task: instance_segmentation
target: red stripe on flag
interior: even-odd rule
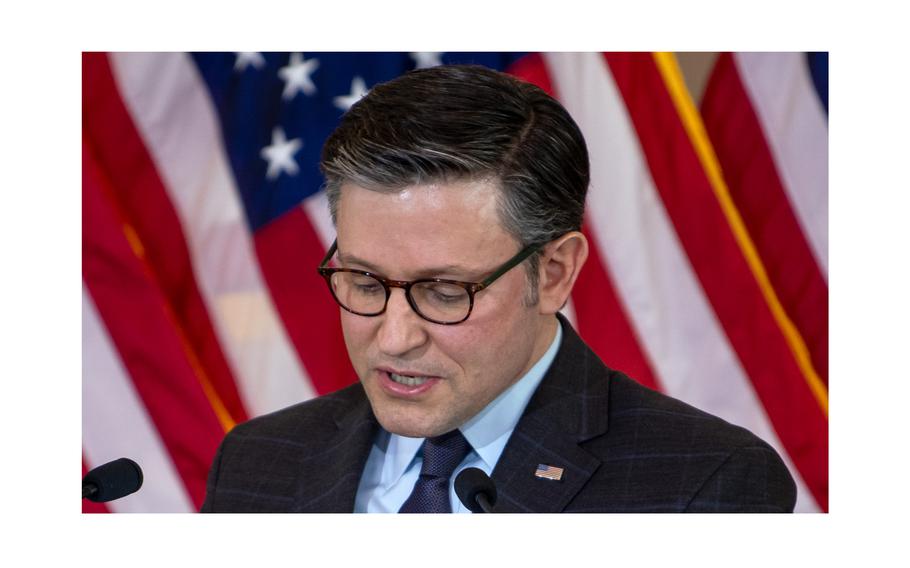
[[[706,89],[701,108],[707,131],[712,141],[730,192],[754,241],[774,287],[782,304],[805,340],[810,351],[813,365],[826,385],[828,373],[828,288],[795,214],[780,177],[761,125],[730,53],[724,53],[719,57]]]
[[[298,353],[316,392],[320,395],[330,393],[353,383],[357,378],[349,359],[342,334],[338,307],[316,269],[326,252],[304,209],[297,207],[257,231],[254,236],[256,252],[266,282],[271,292],[275,305],[290,338]]]
[[[588,258],[579,275],[572,294],[579,333],[590,347],[611,367],[622,371],[649,388],[661,390],[651,365],[647,359],[629,322],[629,318],[615,291],[607,265],[602,260],[601,254],[588,226],[582,229],[588,239],[590,250]]]
[[[785,448],[821,507],[827,511],[828,463],[827,420],[809,387],[741,251],[651,55],[641,54],[609,54],[605,56],[631,117],[656,186],[690,262],[732,346],[737,354]]]
[[[107,55],[98,53],[83,54],[83,131],[92,153],[105,176],[111,182],[111,194],[120,213],[135,231],[141,242],[155,281],[165,296],[183,331],[219,398],[235,423],[244,422],[248,416],[239,395],[233,375],[222,350],[194,276],[190,255],[181,223],[145,144],[120,96]]]
[[[195,374],[179,326],[149,267],[133,250],[127,237],[125,220],[120,216],[111,197],[112,190],[87,146],[83,143],[83,273],[84,281],[125,367],[195,505],[200,507],[204,497],[207,472],[224,431],[203,389],[201,378]]]
[[[87,499],[82,499],[82,513],[110,513],[107,507],[104,503],[99,503],[91,501]],[[86,464],[85,458],[83,455],[82,462],[82,477],[84,478],[87,474],[89,470]]]

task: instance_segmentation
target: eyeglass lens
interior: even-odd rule
[[[464,319],[470,311],[470,297],[468,291],[457,285],[439,282],[417,282],[412,285],[409,291],[411,303],[422,317],[441,322],[455,322]],[[363,274],[348,272],[335,272],[331,280],[334,293],[338,301],[347,309],[365,315],[375,315],[384,311],[386,300],[386,292],[383,284],[374,278]]]

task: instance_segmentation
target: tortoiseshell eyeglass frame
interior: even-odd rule
[[[391,293],[391,288],[402,288],[405,292],[406,299],[413,310],[422,318],[433,323],[444,325],[454,325],[467,320],[473,310],[475,294],[489,286],[499,278],[533,254],[542,248],[542,244],[529,245],[520,251],[497,269],[489,276],[480,282],[467,282],[437,278],[425,278],[412,281],[392,280],[372,272],[347,268],[333,268],[326,266],[337,250],[337,239],[331,246],[317,269],[317,271],[325,280],[333,297],[338,305],[347,311],[361,316],[372,317],[378,316],[385,312]],[[457,321],[439,321],[427,316],[421,312],[411,294],[411,289],[414,285],[428,282],[449,284],[461,287],[467,292],[469,299],[469,305],[466,315]],[[332,275],[338,272],[346,272],[369,276],[381,283],[385,290],[386,296],[385,301],[381,310],[373,313],[364,313],[352,310],[341,302],[336,295],[331,282]]]

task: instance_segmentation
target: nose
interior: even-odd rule
[[[381,320],[377,336],[378,346],[382,353],[391,357],[400,357],[425,344],[427,337],[424,327],[425,322],[412,308],[408,302],[403,289],[397,288],[392,290],[385,312],[379,317]]]

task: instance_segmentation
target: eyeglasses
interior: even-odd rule
[[[496,280],[540,249],[542,245],[530,245],[519,252],[481,282],[466,282],[436,278],[429,278],[412,281],[391,280],[371,272],[345,268],[332,268],[325,266],[337,250],[337,240],[332,245],[317,270],[324,278],[336,302],[344,309],[355,314],[370,317],[378,316],[385,312],[392,288],[402,288],[409,304],[415,312],[424,319],[437,324],[450,325],[463,322],[468,318],[473,308],[475,294],[491,285]]]

